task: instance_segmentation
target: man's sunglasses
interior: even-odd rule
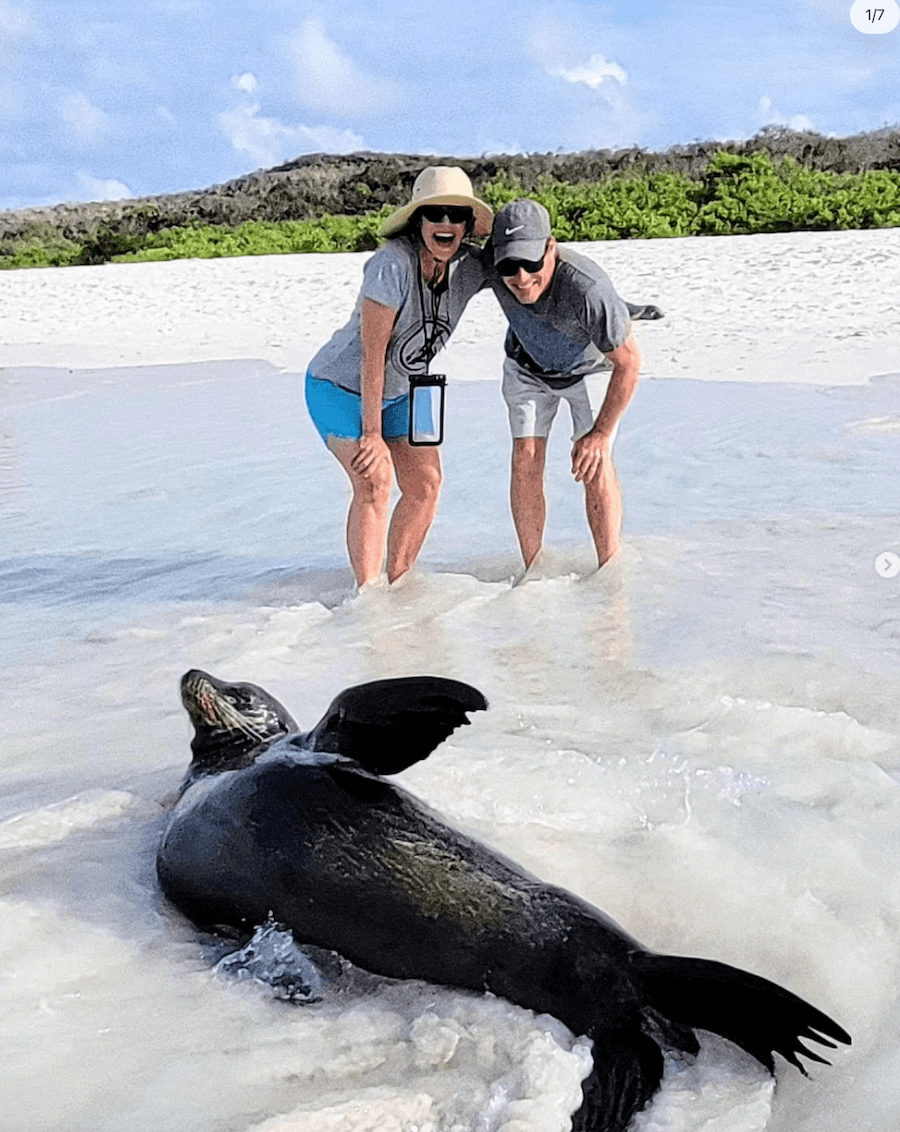
[[[450,224],[465,224],[473,218],[473,210],[464,206],[444,205],[422,206],[420,210],[423,217],[430,222],[436,224],[442,223],[445,217]]]
[[[520,270],[524,270],[527,274],[538,274],[543,268],[546,256],[546,248],[544,253],[539,260],[535,261],[513,258],[508,258],[501,261],[496,267],[497,273],[503,277],[510,277],[516,275]]]

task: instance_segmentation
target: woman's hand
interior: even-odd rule
[[[358,450],[351,461],[351,466],[356,473],[368,479],[381,461],[386,461],[390,464],[390,455],[388,447],[382,436],[373,434],[365,434],[360,438]]]

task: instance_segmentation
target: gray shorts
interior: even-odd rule
[[[548,437],[561,400],[568,402],[572,420],[572,441],[577,440],[592,428],[605,400],[611,370],[590,374],[567,388],[553,389],[532,375],[507,356],[504,362],[502,392],[507,405],[512,438]]]

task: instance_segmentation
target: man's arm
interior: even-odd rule
[[[605,356],[614,364],[606,396],[592,430],[574,443],[572,453],[572,472],[577,482],[592,480],[599,472],[604,460],[609,458],[611,439],[614,431],[633,395],[639,378],[641,359],[639,348],[631,333],[622,345]]]

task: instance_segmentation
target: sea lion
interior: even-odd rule
[[[377,681],[340,692],[313,731],[303,734],[281,704],[256,685],[225,683],[194,669],[182,679],[182,697],[195,729],[192,762],[157,855],[158,876],[165,895],[199,926],[227,925],[250,932],[271,917],[290,928],[297,942],[333,950],[373,974],[492,993],[525,1008],[551,1015],[593,1042],[593,1068],[583,1084],[583,1102],[572,1120],[575,1132],[621,1132],[660,1086],[664,1049],[698,1052],[694,1027],[712,1031],[738,1044],[773,1073],[775,1052],[806,1073],[797,1055],[828,1064],[800,1039],[831,1047],[851,1040],[842,1027],[801,999],[767,980],[715,961],[652,954],[596,907],[558,887],[547,885],[487,846],[451,828],[414,796],[383,778],[424,758],[474,711],[488,707],[481,693],[466,684],[431,676]]]

